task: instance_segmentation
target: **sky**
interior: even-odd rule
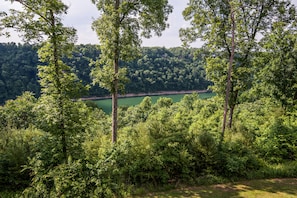
[[[95,5],[91,3],[91,0],[63,0],[64,3],[69,6],[68,14],[63,17],[63,22],[65,26],[69,26],[74,27],[77,31],[78,39],[77,44],[99,44],[99,41],[97,37],[95,32],[91,29],[91,25],[94,20],[99,17],[99,13]],[[183,27],[187,27],[189,23],[183,19],[182,12],[187,5],[188,0],[169,0],[169,4],[173,5],[173,11],[170,15],[168,20],[169,26],[163,33],[161,37],[154,36],[149,39],[142,39],[143,43],[141,45],[151,47],[155,46],[166,47],[176,47],[181,46],[181,42],[179,36],[179,29]],[[0,42],[21,42],[21,38],[15,33],[11,33],[12,36],[10,38],[0,37]],[[21,7],[19,6],[16,7],[17,2],[12,5],[9,1],[1,1],[0,11],[4,10],[6,11],[13,6],[16,9]],[[201,43],[197,42],[191,45],[194,47],[200,47]]]
[[[77,31],[78,39],[77,44],[99,44],[99,41],[97,37],[95,32],[91,29],[91,25],[93,21],[97,18],[99,13],[95,5],[91,3],[91,0],[63,0],[64,3],[69,6],[68,14],[63,17],[65,26],[69,26],[74,27]],[[190,0],[169,0],[169,4],[173,5],[173,13],[171,13],[168,20],[169,28],[164,31],[161,37],[154,36],[149,39],[142,39],[143,41],[142,45],[149,47],[157,46],[170,48],[171,47],[176,47],[181,46],[181,42],[179,36],[179,29],[185,27],[186,27],[190,24],[183,19],[182,12],[187,5]],[[21,38],[15,33],[12,33],[11,38],[0,37],[0,42],[21,42]],[[0,11],[6,11],[12,7],[11,2],[7,1],[0,0]],[[190,45],[193,47],[201,47],[202,43],[198,41]],[[291,0],[296,6],[297,4],[297,0]],[[19,3],[14,3],[14,8],[20,7],[15,5]]]

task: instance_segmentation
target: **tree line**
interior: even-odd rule
[[[127,67],[127,77],[129,80],[125,86],[124,93],[150,93],[162,91],[200,90],[207,89],[211,83],[206,78],[205,70],[203,65],[201,56],[196,55],[196,49],[185,49],[181,47],[167,49],[160,47],[146,47],[141,49],[141,55],[132,61],[121,63]],[[0,43],[0,91],[0,103],[4,104],[7,99],[14,99],[26,91],[34,93],[36,97],[40,97],[40,88],[39,79],[37,75],[38,70],[37,66],[39,63],[37,52],[37,46],[26,44],[4,43]],[[93,67],[89,64],[100,56],[100,50],[98,46],[89,44],[85,45],[80,44],[74,47],[71,57],[62,57],[65,62],[84,84],[89,86],[88,90],[84,92],[82,96],[86,97],[93,96],[104,96],[109,94],[106,90],[98,86],[92,84],[92,80],[90,74]]]

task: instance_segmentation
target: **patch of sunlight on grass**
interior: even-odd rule
[[[203,186],[183,188],[159,193],[151,193],[147,195],[138,196],[141,197],[167,198],[180,198],[184,197],[201,198],[297,198],[297,178],[293,178],[291,179],[277,179],[257,180],[247,181],[225,184],[221,184],[209,186]]]

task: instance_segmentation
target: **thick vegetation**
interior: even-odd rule
[[[75,30],[62,25],[62,14],[67,13],[67,7],[61,0],[15,0],[22,5],[23,10],[12,10],[10,14],[1,14],[0,32],[5,27],[12,27],[23,33],[24,40],[38,41],[38,57],[33,53],[29,53],[32,48],[26,45],[5,44],[1,46],[10,49],[17,49],[18,61],[11,61],[14,57],[9,54],[0,58],[4,60],[0,71],[1,99],[6,102],[0,108],[0,189],[7,192],[16,191],[17,197],[124,197],[142,188],[182,184],[211,183],[241,179],[280,177],[297,177],[297,138],[296,103],[297,99],[296,40],[297,20],[295,7],[288,1],[236,1],[213,1],[191,0],[184,14],[188,20],[192,20],[190,31],[182,31],[185,41],[191,41],[202,37],[206,42],[205,53],[200,53],[201,57],[194,61],[193,50],[156,48],[144,48],[142,57],[127,63],[132,87],[127,86],[127,91],[140,92],[151,92],[157,89],[167,90],[198,89],[209,84],[203,79],[204,71],[202,65],[206,65],[207,76],[213,81],[213,88],[218,93],[215,97],[205,100],[200,100],[197,94],[187,95],[179,102],[174,104],[170,98],[161,98],[155,103],[147,96],[139,105],[123,108],[113,107],[118,115],[116,119],[106,114],[90,102],[86,103],[79,100],[79,93],[85,89],[80,83],[79,78],[83,79],[84,85],[90,84],[88,63],[110,64],[113,56],[115,68],[123,63],[118,58],[119,52],[117,48],[123,44],[118,38],[126,36],[126,31],[138,32],[140,25],[148,37],[153,30],[160,34],[163,26],[150,30],[150,18],[146,14],[154,11],[153,6],[167,6],[167,0],[162,0],[160,4],[152,4],[152,0],[130,1],[116,1],[114,6],[111,1],[92,0],[103,12],[110,11],[111,15],[104,15],[97,31],[101,33],[106,24],[111,25],[109,33],[119,29],[119,14],[123,15],[123,23],[132,8],[138,8],[143,12],[132,12],[132,17],[128,21],[136,25],[131,28],[125,21],[124,29],[113,34],[114,47],[107,54],[98,62],[99,51],[89,45],[78,46],[74,49]],[[110,83],[110,91],[114,94],[121,84],[121,72],[104,73],[95,70],[97,83]],[[117,141],[111,141],[110,125],[117,121]],[[38,80],[40,84],[40,97],[35,75],[36,71],[35,61],[38,62]],[[229,127],[222,127],[223,112],[225,122],[229,113]],[[256,39],[257,30],[262,32],[261,39]],[[144,20],[137,18],[138,14],[145,14]],[[162,12],[151,18],[159,20]],[[110,80],[101,82],[98,76]],[[9,67],[20,62],[22,66]],[[18,93],[32,88],[31,92]],[[108,52],[108,45],[103,46]],[[32,73],[32,78],[26,75]]]
[[[38,97],[40,94],[40,87],[38,83],[37,72],[37,67],[38,61],[37,50],[29,45],[17,45],[13,43],[1,43],[0,46],[0,104],[9,99],[14,99],[25,91],[29,91],[34,92]]]
[[[152,48],[142,48],[142,56],[132,61],[123,64],[127,66],[128,71],[127,76],[130,80],[126,85],[125,93],[143,93],[163,91],[198,90],[207,89],[210,82],[205,79],[205,71],[203,66],[201,57],[194,58],[196,49],[170,48],[170,49],[156,47]],[[1,43],[0,46],[0,103],[4,103],[7,99],[14,99],[25,91],[33,92],[36,96],[40,96],[40,86],[38,81],[37,72],[38,59],[37,52],[37,47],[25,44],[5,43]],[[90,85],[91,81],[90,74],[92,67],[89,65],[91,61],[95,61],[100,54],[100,50],[94,45],[76,45],[72,57],[65,57],[64,62],[72,68],[72,70],[85,85]],[[107,91],[97,86],[90,86],[89,91],[83,96],[99,96],[110,95]]]
[[[225,141],[220,146],[220,123],[222,111],[222,100],[217,97],[206,100],[201,100],[195,95],[186,95],[181,102],[173,103],[171,99],[162,98],[152,105],[151,98],[147,97],[139,105],[118,111],[120,112],[118,144],[114,145],[110,144],[110,117],[97,108],[87,107],[83,102],[74,102],[71,108],[73,113],[64,115],[76,126],[72,134],[68,134],[71,142],[68,148],[69,157],[66,163],[59,163],[62,157],[58,152],[60,145],[56,140],[55,134],[48,133],[44,127],[44,122],[37,116],[43,113],[38,101],[29,92],[12,101],[7,101],[5,105],[0,108],[1,132],[0,164],[1,184],[1,189],[17,189],[26,188],[22,194],[27,196],[40,195],[75,197],[80,196],[84,197],[99,196],[103,197],[117,195],[125,196],[134,189],[143,186],[156,186],[183,183],[221,182],[226,180],[258,178],[283,177],[296,177],[297,137],[296,133],[297,123],[294,114],[286,114],[280,103],[268,98],[263,98],[251,103],[240,104],[234,113],[236,118],[233,129],[227,131]]]

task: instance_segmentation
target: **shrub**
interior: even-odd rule
[[[260,169],[263,165],[261,162],[253,152],[246,147],[239,141],[235,142],[225,142],[222,146],[222,148],[217,157],[218,162],[217,166],[218,174],[228,178],[247,178],[250,172],[256,171]]]
[[[8,100],[2,108],[0,105],[0,129],[9,128],[16,128],[20,129],[23,128],[27,128],[31,125],[34,124],[35,115],[33,112],[33,107],[34,107],[37,100],[33,95],[32,93],[28,92],[24,92],[23,95],[22,95],[18,97],[14,100]]]
[[[34,176],[32,180],[31,186],[24,190],[23,195],[26,197],[70,197],[68,198],[77,197],[92,197],[95,187],[90,176],[90,170],[87,166],[86,161],[79,160],[73,161],[70,157],[67,163],[63,163],[56,166],[50,169],[45,170],[41,170],[43,167],[39,166],[42,162],[36,158],[31,160],[31,169],[34,173]]]
[[[270,162],[274,163],[278,163],[288,161],[296,160],[297,154],[297,127],[295,126],[285,125],[283,118],[276,118],[263,134],[258,141],[258,146],[260,154],[264,159]]]
[[[5,131],[1,131],[0,142],[0,189],[11,188],[18,189],[26,187],[30,181],[30,176],[28,171],[23,171],[23,167],[28,163],[28,158],[35,154],[34,153],[35,144],[39,138],[43,137],[43,133],[33,128],[18,130],[14,129],[6,129]]]

